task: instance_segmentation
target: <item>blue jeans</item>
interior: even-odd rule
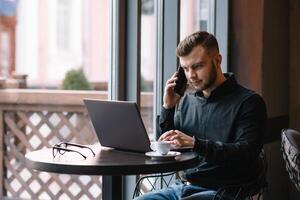
[[[185,200],[212,200],[216,193],[216,191],[211,189],[205,188],[199,186],[193,185],[188,185],[181,182],[176,182],[176,183],[172,185],[169,187],[159,190],[149,192],[135,199],[136,200],[180,200],[178,199]],[[224,200],[230,200],[233,198],[227,197],[221,199]]]

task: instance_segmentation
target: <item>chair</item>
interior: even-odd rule
[[[286,164],[286,169],[288,173],[291,180],[299,191],[300,191],[300,132],[297,131],[292,129],[283,129],[285,130],[282,130],[281,140],[282,138],[281,145],[281,151]]]
[[[232,185],[220,188],[214,196],[213,200],[221,200],[225,196],[231,196],[234,200],[249,199],[254,199],[253,196],[256,196],[258,200],[262,197],[262,193],[263,194],[267,187],[266,174],[267,168],[267,164],[264,151],[263,150],[259,156],[260,170],[260,174],[256,179],[244,184]],[[134,191],[133,198],[137,197],[142,194],[141,190],[143,183],[147,182],[151,184],[150,192],[157,189],[161,189],[166,186],[166,187],[170,185],[171,179],[168,181],[165,180],[166,177],[172,176],[172,179],[176,179],[176,171],[171,173],[162,174],[156,175],[149,175],[143,176],[139,179],[137,183]],[[160,180],[162,184],[157,185],[156,183]],[[151,177],[154,181],[151,183]]]
[[[266,190],[268,185],[266,180],[267,164],[266,157],[264,151],[265,150],[262,150],[259,156],[260,171],[259,175],[255,179],[243,184],[232,185],[223,187],[219,189],[213,199],[214,200],[221,200],[224,195],[230,196],[235,200],[239,200],[243,199],[248,200],[257,199],[257,200],[261,199],[261,198],[263,194]]]
[[[147,175],[142,175],[138,180],[135,187],[133,195],[133,198],[137,197],[143,194],[143,191],[147,192],[155,190],[165,188],[163,187],[168,187],[176,178],[176,172],[172,172],[168,173],[164,173]],[[160,130],[161,129],[157,128],[156,131],[156,136],[160,136],[162,134]],[[157,115],[155,121],[156,119],[156,124],[159,128],[159,122],[160,115]],[[147,183],[149,188],[145,188],[145,186]]]
[[[148,175],[144,175],[140,177],[136,184],[133,195],[133,198],[135,198],[143,194],[143,190],[146,190],[146,192],[149,192],[154,190],[161,189],[165,187],[168,187],[176,178],[176,172],[172,172],[168,173],[165,173]],[[150,188],[146,188],[145,186],[147,183]]]
[[[233,196],[234,200],[245,199],[253,199],[253,196],[257,196],[258,200],[262,197],[262,195],[267,188],[266,174],[267,168],[267,163],[265,154],[263,149],[259,156],[259,160],[261,165],[260,172],[259,176],[254,180],[244,184],[234,185],[223,187],[219,189],[213,199],[214,200],[220,200],[226,195]],[[170,180],[174,180],[178,177],[176,172],[171,172],[173,173],[168,173],[156,175],[146,175],[141,177],[137,182],[136,186],[134,190],[133,198],[140,196],[142,193],[142,189],[143,183],[147,182],[151,185],[150,192],[157,189],[161,189],[164,187],[168,187],[172,181]],[[156,118],[156,123],[159,128],[159,114]],[[157,128],[156,133],[157,135],[161,135],[161,131]],[[166,181],[167,176],[169,179],[171,175],[171,179],[168,180],[170,181]],[[159,180],[161,184],[156,184]],[[233,194],[232,191],[236,191]],[[153,182],[150,181],[153,179]]]

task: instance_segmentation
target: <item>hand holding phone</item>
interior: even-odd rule
[[[174,88],[174,92],[181,96],[183,96],[185,92],[187,83],[187,79],[185,75],[184,69],[180,66],[179,66],[177,70],[178,73],[177,74],[178,79],[175,82],[176,84]]]

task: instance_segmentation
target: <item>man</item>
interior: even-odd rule
[[[263,99],[256,93],[239,85],[236,81],[233,74],[222,74],[221,65],[222,58],[219,52],[218,44],[216,39],[213,35],[206,32],[196,32],[181,41],[176,50],[176,53],[179,58],[189,84],[195,91],[187,93],[183,98],[174,93],[175,81],[178,79],[177,72],[166,82],[163,107],[160,118],[160,127],[163,134],[160,136],[159,140],[167,140],[180,147],[191,147],[198,153],[201,160],[198,166],[181,173],[181,178],[187,182],[178,182],[170,187],[159,191],[150,192],[140,197],[140,199],[192,199],[205,200],[212,199],[218,189],[222,187],[231,185],[242,184],[251,180],[256,177],[259,172],[258,161],[259,154],[263,145],[263,137],[265,129],[266,117],[266,108]]]

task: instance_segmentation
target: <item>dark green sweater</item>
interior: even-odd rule
[[[224,83],[214,90],[208,98],[204,98],[202,92],[190,93],[184,96],[176,108],[162,110],[159,123],[160,123],[161,134],[169,130],[175,129],[179,130],[188,135],[195,136],[196,140],[194,150],[199,154],[201,161],[197,168],[186,170],[183,176],[190,182],[206,187],[217,188],[228,185],[244,183],[256,177],[258,173],[258,157],[263,145],[263,136],[265,131],[266,121],[266,107],[262,98],[254,92],[239,85],[236,81],[233,74],[225,74],[227,79]]]

